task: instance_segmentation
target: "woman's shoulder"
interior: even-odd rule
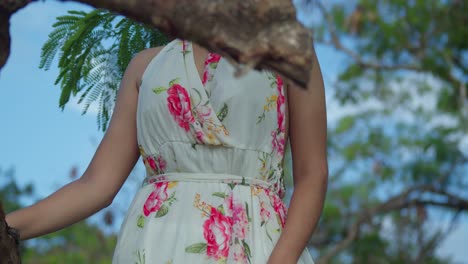
[[[135,60],[142,64],[146,64],[146,65],[166,46],[164,45],[162,46],[154,47],[145,49],[139,52],[134,56],[133,60]]]
[[[145,49],[136,54],[130,62],[127,68],[127,71],[132,73],[137,81],[139,87],[141,83],[142,77],[145,70],[153,58],[161,51],[164,46],[160,46],[156,47]]]

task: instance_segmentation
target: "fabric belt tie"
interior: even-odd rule
[[[278,185],[277,181],[269,182],[259,179],[232,174],[220,173],[209,173],[175,172],[170,172],[154,175],[150,175],[146,177],[143,181],[142,186],[159,182],[182,181],[202,182],[213,183],[237,184],[242,185],[253,185],[258,186],[262,188],[268,189],[278,194],[277,185]]]

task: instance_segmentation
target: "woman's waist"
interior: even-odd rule
[[[143,181],[142,186],[147,186],[145,185],[161,182],[166,182],[177,181],[186,182],[217,183],[221,183],[231,185],[242,185],[249,186],[253,185],[273,191],[277,191],[278,179],[264,179],[250,175],[240,175],[228,173],[199,172],[166,172],[159,174],[153,174],[147,175]]]

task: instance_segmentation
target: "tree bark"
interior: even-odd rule
[[[201,0],[180,0],[176,1],[156,0],[73,0],[99,8],[104,8],[119,13],[135,20],[157,28],[170,37],[176,37],[193,41],[209,50],[216,52],[232,62],[238,69],[237,73],[240,75],[252,68],[272,70],[292,81],[300,87],[306,87],[313,62],[313,55],[312,32],[297,21],[295,8],[290,0],[229,0],[223,1]],[[8,19],[12,14],[32,1],[24,0],[5,0],[0,3],[0,34],[1,39],[0,60],[0,69],[5,64],[9,53],[9,44]]]
[[[7,230],[7,226],[5,220],[5,215],[1,201],[0,202],[0,264],[20,264],[21,262],[20,258],[19,249],[14,239],[8,234]]]

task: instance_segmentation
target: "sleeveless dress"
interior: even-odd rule
[[[240,78],[234,77],[234,67],[217,53],[209,53],[206,58],[203,79],[199,76],[193,55],[191,42],[176,38],[165,46],[151,61],[144,72],[139,92],[137,114],[137,138],[147,175],[141,187],[136,194],[121,226],[113,259],[113,264],[160,264],[242,263],[259,264],[266,263],[283,229],[288,214],[284,201],[283,161],[285,145],[285,100],[282,79],[270,72],[254,70]],[[302,264],[314,264],[309,252],[306,248],[297,263]]]

